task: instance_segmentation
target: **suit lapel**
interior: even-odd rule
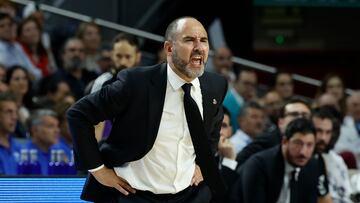
[[[166,64],[161,64],[153,73],[150,82],[148,99],[149,103],[149,109],[148,107],[149,112],[148,117],[149,132],[149,136],[147,136],[147,139],[146,152],[150,150],[152,147],[157,135],[162,114],[163,110],[164,103],[166,90],[167,78]]]

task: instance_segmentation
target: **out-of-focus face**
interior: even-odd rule
[[[67,43],[64,49],[63,57],[64,69],[69,70],[77,69],[83,68],[85,56],[84,47],[82,41],[78,40],[72,40],[68,42]]]
[[[348,98],[347,105],[349,115],[352,116],[355,121],[360,121],[360,92],[356,92],[358,93],[355,93]]]
[[[213,59],[214,67],[218,73],[223,75],[227,75],[229,71],[231,71],[233,66],[232,57],[232,52],[227,48],[223,47],[218,49],[217,49]]]
[[[194,19],[190,18],[186,18],[178,21],[177,33],[173,40],[174,41],[166,41],[164,45],[165,50],[167,54],[167,60],[170,65],[177,74],[186,81],[190,81],[202,75],[208,58],[209,46],[207,33],[205,29],[200,22]]]
[[[285,106],[284,117],[279,119],[278,124],[279,127],[281,132],[284,133],[287,126],[290,122],[297,118],[310,118],[311,112],[309,108],[305,105],[302,103],[290,103]]]
[[[243,117],[239,118],[239,124],[242,130],[247,134],[253,138],[262,132],[263,132],[265,125],[265,120],[264,113],[262,110],[254,108],[248,108],[246,111],[245,115]]]
[[[282,100],[280,96],[277,92],[273,91],[272,92],[268,92],[264,97],[263,100],[266,113],[270,116],[274,116],[278,117],[279,116],[279,112],[282,104]]]
[[[8,90],[8,86],[5,82],[5,78],[6,72],[5,67],[1,66],[0,67],[0,92],[6,92]]]
[[[283,155],[287,162],[296,167],[301,167],[306,165],[311,158],[315,148],[315,135],[311,133],[304,134],[298,132],[293,135],[289,140],[287,138],[283,138],[282,143],[282,149]]]
[[[37,25],[34,21],[28,21],[22,26],[21,36],[19,36],[21,41],[22,42],[28,45],[35,45],[39,43],[40,41],[40,36],[41,36],[39,27]]]
[[[95,51],[99,49],[101,42],[101,38],[99,30],[97,27],[90,25],[88,25],[85,29],[84,34],[83,32],[83,37],[82,39],[84,43],[85,49]]]
[[[62,101],[65,97],[67,95],[71,92],[69,85],[64,81],[63,81],[59,83],[58,83],[57,87],[57,91],[53,94],[53,97],[52,97],[54,101]]]
[[[23,71],[25,70],[20,69],[16,69],[11,76],[10,80],[9,81],[9,90],[16,95],[24,95],[28,92],[29,84],[29,80],[26,72]]]
[[[322,153],[327,151],[327,149],[332,137],[333,129],[332,121],[329,119],[324,119],[317,117],[313,117],[312,121],[316,130],[316,148],[318,152]]]
[[[114,44],[113,50],[112,53],[112,59],[114,63],[117,70],[121,70],[127,68],[133,67],[137,65],[140,61],[140,54],[135,46],[130,45],[129,42],[124,40],[125,41],[120,41]]]
[[[39,143],[46,146],[50,146],[57,143],[59,139],[59,131],[60,133],[59,127],[59,123],[57,118],[50,116],[43,116],[41,120],[42,120],[42,123],[36,126],[33,126],[32,131],[32,137]]]
[[[3,18],[5,19],[0,20],[0,39],[6,41],[10,41],[12,38],[12,24],[13,26],[11,19],[7,18]]]
[[[224,116],[221,127],[220,134],[221,137],[228,138],[232,135],[232,130],[230,122],[230,117],[226,114],[224,114]]]
[[[279,74],[277,78],[275,86],[275,90],[278,92],[282,99],[286,99],[291,97],[293,94],[294,87],[293,85],[293,81],[291,77],[292,76],[286,73],[282,73],[284,74]]]
[[[13,133],[15,130],[18,117],[18,111],[17,104],[13,101],[4,101],[0,102],[0,133],[5,134]]]
[[[257,78],[257,76],[255,72],[247,71],[244,71],[240,72],[238,80],[236,82],[237,89],[239,93],[245,100],[246,101],[248,101],[256,97]]]
[[[336,108],[336,109],[340,111],[340,108],[338,100],[337,100],[333,94],[327,93],[325,93],[321,95],[318,99],[318,105],[319,107],[324,106],[332,106]]]
[[[329,79],[326,85],[326,93],[329,93],[333,95],[338,101],[343,97],[344,93],[344,88],[343,83],[339,77],[331,77],[333,78]]]

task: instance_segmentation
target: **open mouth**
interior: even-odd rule
[[[195,65],[202,65],[203,61],[201,56],[193,56],[191,59],[191,63]]]

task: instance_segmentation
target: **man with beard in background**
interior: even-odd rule
[[[341,156],[338,155],[333,149],[336,142],[339,136],[340,130],[340,123],[336,118],[333,113],[337,111],[334,107],[324,106],[314,110],[312,116],[312,121],[316,130],[316,150],[323,159],[325,163],[326,172],[329,186],[329,190],[333,203],[350,203],[351,188],[347,166]]]
[[[84,63],[85,56],[83,43],[80,39],[74,38],[69,38],[65,43],[63,51],[62,58],[63,68],[58,70],[55,74],[48,77],[42,83],[43,88],[49,83],[47,82],[56,79],[60,79],[64,80],[69,84],[71,91],[74,95],[77,100],[84,96],[84,92],[86,85],[97,77],[97,75],[95,72],[91,72],[86,69]]]
[[[138,40],[135,36],[125,33],[120,33],[113,39],[112,46],[112,50],[111,57],[114,65],[109,72],[104,73],[97,78],[92,85],[91,92],[89,93],[93,93],[101,89],[105,85],[113,83],[116,79],[118,72],[124,69],[133,67],[139,64],[141,59],[141,53],[139,49],[139,44]],[[101,122],[97,125],[95,130],[96,137],[98,141],[108,136],[112,127],[112,122],[109,120],[105,120],[107,121]]]

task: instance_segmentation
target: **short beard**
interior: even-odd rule
[[[178,58],[177,52],[174,52],[172,58],[173,64],[174,62],[175,67],[177,67],[179,71],[185,75],[186,77],[191,78],[196,78],[201,76],[204,72],[204,68],[206,64],[204,61],[204,66],[198,71],[192,70],[188,67],[187,66],[187,62],[179,57]]]
[[[84,67],[84,61],[79,57],[74,57],[72,58],[68,61],[64,63],[64,68],[69,71],[74,71],[79,69],[83,69]]]

